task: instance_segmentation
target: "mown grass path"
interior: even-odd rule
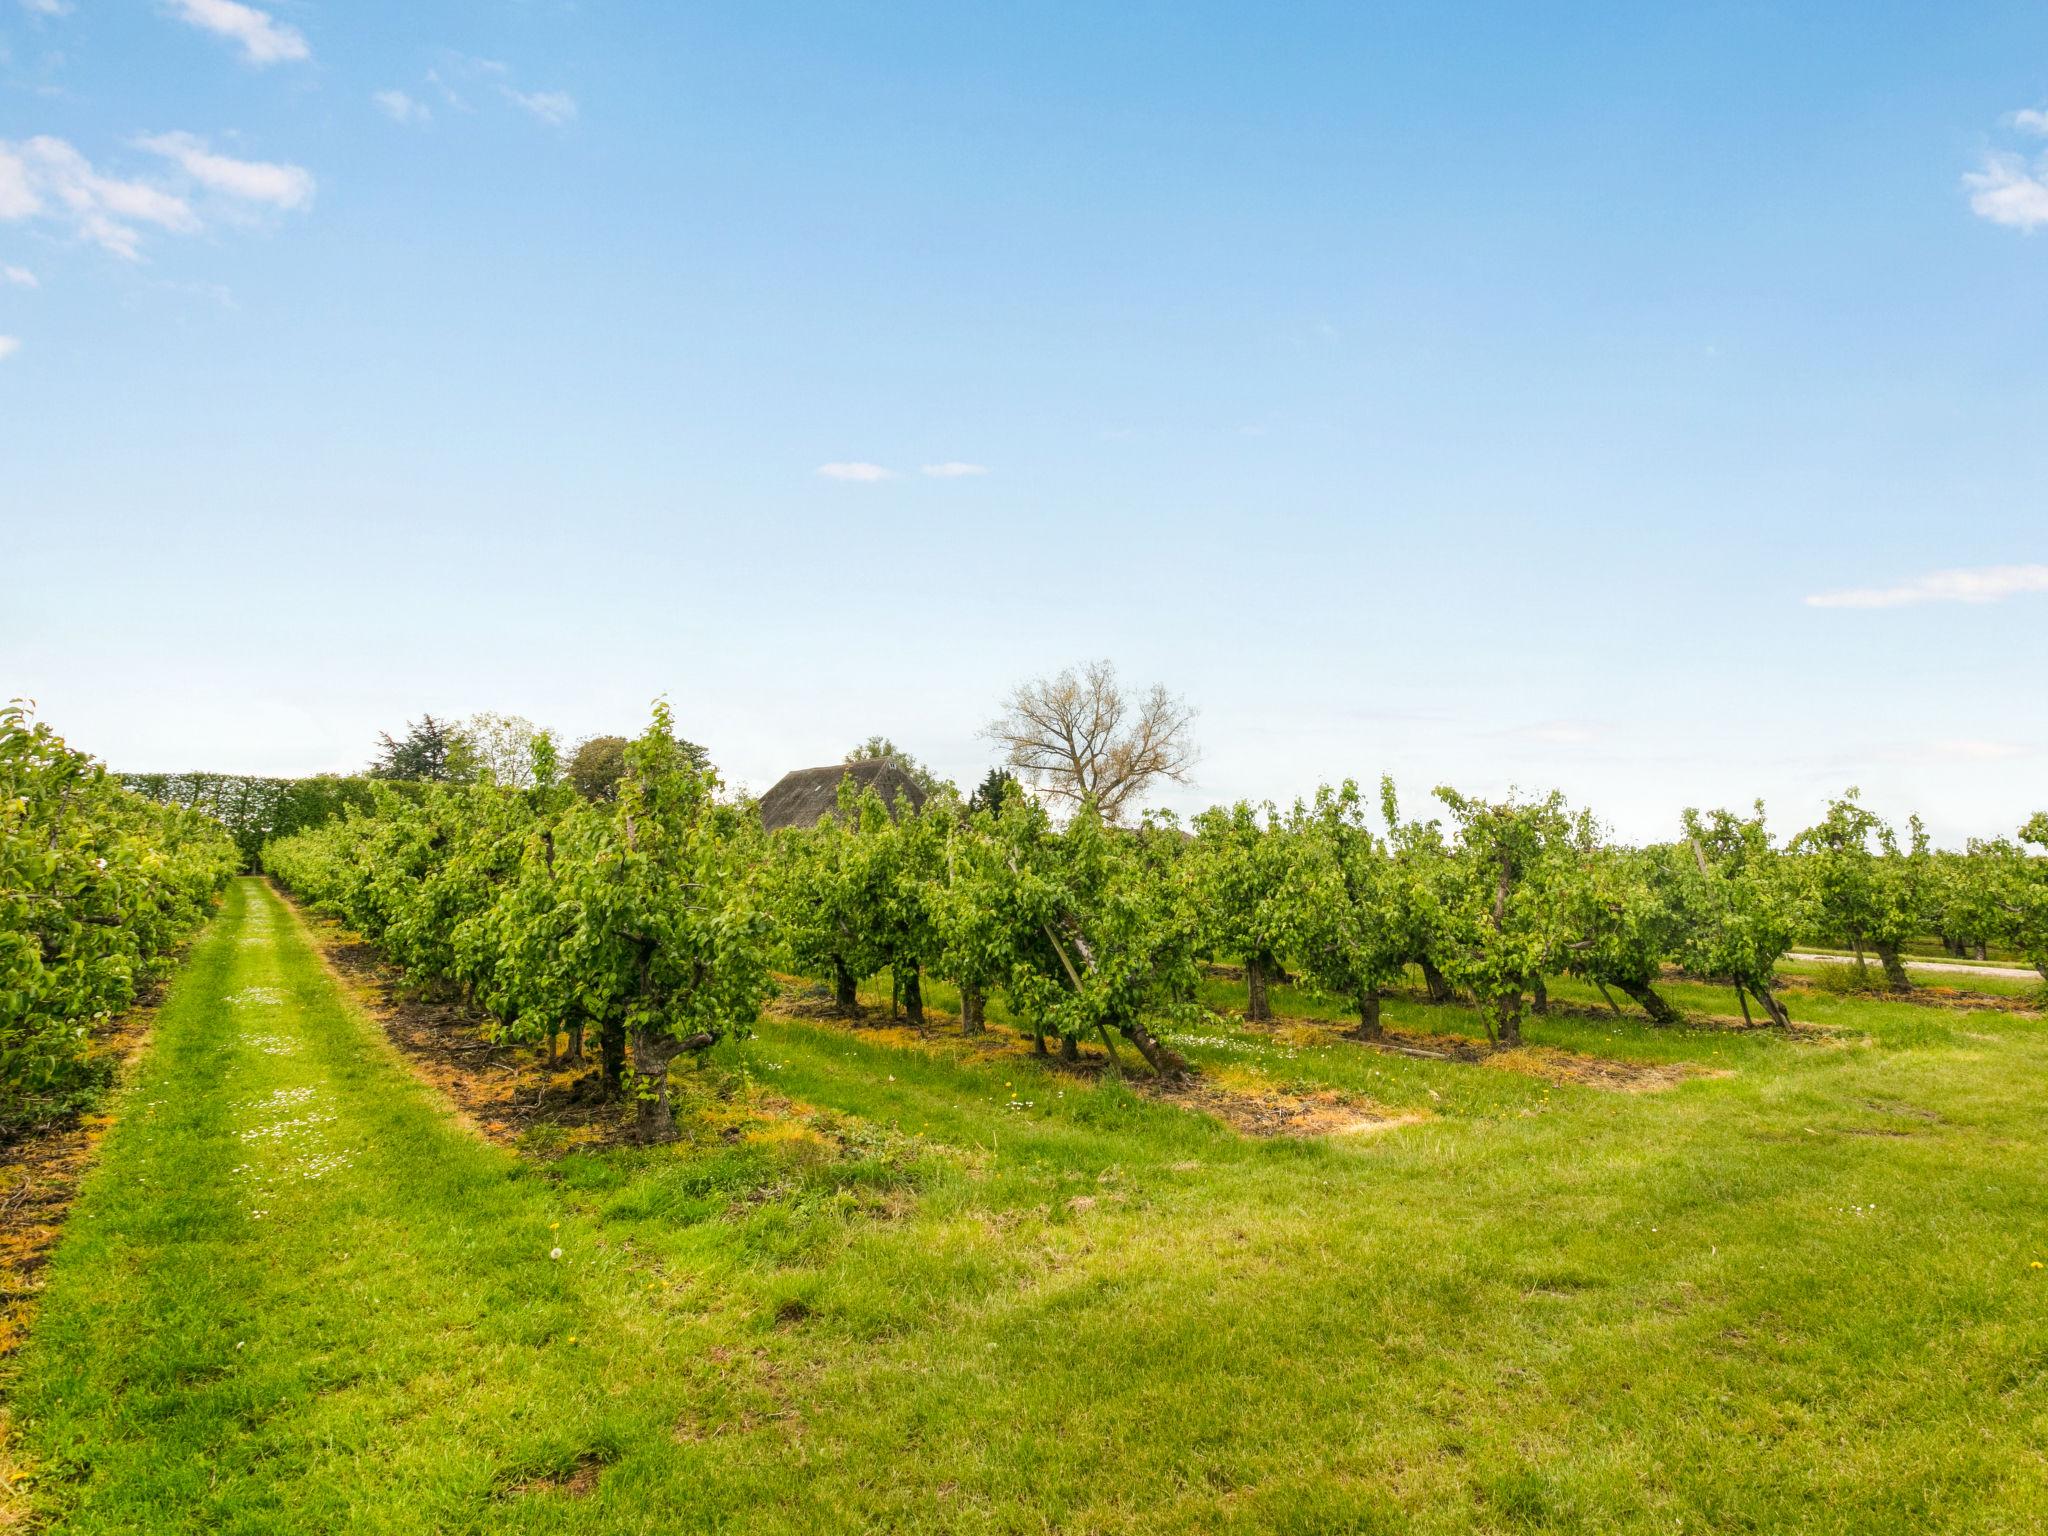
[[[1427,1118],[1376,1137],[1260,1142],[1111,1082],[824,1025],[768,1020],[691,1079],[682,1145],[521,1158],[470,1133],[411,1075],[327,971],[299,919],[260,881],[240,881],[173,987],[76,1209],[12,1386],[13,1428],[39,1513],[66,1532],[603,1532],[1258,1533],[1552,1531],[2042,1532],[2048,1519],[2048,1033],[2038,1018],[1816,996],[1805,1037],[1662,1029],[1592,1013],[1544,1021],[1544,1037],[1585,1052],[1713,1069],[1663,1095],[1620,1095],[1494,1069],[1210,1026],[1177,1041],[1209,1070],[1360,1093]],[[1392,1021],[1423,1030],[1463,1016],[1403,1002]]]
[[[552,1485],[638,1437],[687,1384],[680,1373],[660,1371],[662,1308],[635,1295],[643,1278],[511,1157],[470,1137],[408,1076],[338,990],[294,916],[260,880],[241,880],[175,984],[58,1256],[14,1395],[15,1426],[37,1480],[36,1503],[68,1531],[443,1531],[554,1526],[575,1492]],[[614,1423],[616,1394],[630,1392],[628,1426]]]

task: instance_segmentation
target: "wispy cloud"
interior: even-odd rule
[[[2048,136],[2048,107],[2039,109],[2022,109],[2012,114],[2012,120],[2015,127],[2025,132]]]
[[[40,286],[37,278],[31,270],[15,265],[0,266],[0,281],[12,286],[35,288]]]
[[[15,143],[0,142],[0,220],[20,220],[42,216],[70,225],[75,235],[127,260],[139,259],[140,224],[178,233],[199,229],[200,221],[183,198],[144,181],[116,178],[100,172],[69,142],[46,135]]]
[[[1892,587],[1848,589],[1809,595],[1804,600],[1807,606],[1821,608],[1880,609],[1935,602],[1994,603],[2016,595],[2048,591],[2048,564],[2023,564],[1939,571]]]
[[[989,473],[988,467],[979,464],[957,461],[923,465],[920,472],[927,477],[945,479],[981,476]]]
[[[18,338],[8,335],[0,335],[0,360],[4,360],[19,350],[20,343]]]
[[[839,461],[822,464],[815,470],[815,474],[824,478],[842,482],[873,483],[895,478],[894,472],[880,465],[861,461]]]
[[[40,218],[69,228],[73,236],[126,260],[139,260],[146,229],[187,235],[205,226],[185,193],[195,188],[215,195],[216,204],[231,217],[261,208],[286,210],[307,207],[315,190],[312,175],[300,166],[242,160],[213,151],[204,140],[188,133],[165,133],[137,139],[137,146],[168,161],[183,177],[170,185],[104,173],[68,141],[44,135],[18,142],[0,141],[0,221],[17,222]]]
[[[505,61],[450,51],[444,56],[442,67],[427,71],[424,82],[439,94],[450,110],[472,113],[477,108],[469,93],[493,94],[550,127],[563,127],[580,117],[580,103],[568,91],[556,89],[525,90],[516,81],[514,68]],[[380,105],[385,94],[402,97],[404,92],[379,93]]]
[[[212,151],[204,140],[190,133],[175,132],[139,137],[137,146],[177,164],[193,181],[206,188],[241,201],[283,209],[299,209],[310,205],[315,187],[314,177],[305,168],[295,165],[238,159]]]
[[[22,8],[31,14],[46,17],[56,17],[68,14],[74,8],[69,0],[21,0]]]
[[[401,90],[387,89],[373,92],[372,101],[382,113],[394,122],[404,125],[422,125],[431,120],[432,112],[427,105]]]
[[[268,13],[235,0],[169,0],[175,17],[187,24],[239,43],[246,62],[259,66],[310,59],[311,50],[304,36],[291,26],[279,22]]]
[[[551,126],[564,126],[578,117],[578,106],[574,98],[567,92],[555,90],[531,92],[523,92],[507,83],[499,86],[504,96],[540,121]]]

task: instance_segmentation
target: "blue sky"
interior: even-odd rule
[[[755,787],[881,731],[963,780],[990,761],[976,731],[1016,680],[1101,655],[1199,708],[1200,781],[1172,803],[1304,794],[1322,779],[1395,772],[1407,792],[1563,788],[1633,838],[1669,834],[1680,806],[1765,800],[1789,832],[1852,781],[1885,813],[1921,810],[1942,840],[2007,831],[2048,795],[2048,9],[2036,4],[1604,6],[639,4],[0,0],[0,687],[118,766],[300,772],[360,765],[376,732],[421,712],[516,711],[575,734],[636,727],[659,692],[735,781]]]

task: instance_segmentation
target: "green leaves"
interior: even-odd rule
[[[129,1006],[140,983],[162,972],[172,946],[200,922],[239,861],[235,844],[220,822],[177,806],[156,804],[124,788],[94,760],[73,750],[16,702],[0,710],[0,1124],[24,1124],[62,1109],[71,1094],[91,1082],[84,1046],[91,1022]]]

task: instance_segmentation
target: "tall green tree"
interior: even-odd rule
[[[1382,993],[1404,973],[1412,945],[1404,929],[1404,891],[1401,875],[1387,845],[1371,828],[1357,784],[1347,780],[1340,788],[1319,787],[1313,805],[1296,804],[1288,822],[1288,877],[1284,898],[1293,910],[1287,930],[1309,986],[1324,995],[1340,999],[1357,1010],[1359,1038],[1380,1039]]]
[[[1247,985],[1247,1019],[1253,1022],[1271,1022],[1269,986],[1282,971],[1282,958],[1298,943],[1302,908],[1290,890],[1292,832],[1270,803],[1259,809],[1243,802],[1204,811],[1193,819],[1194,840],[1188,854],[1189,870],[1199,896],[1206,941],[1212,952],[1241,958]]]
[[[394,739],[388,732],[380,733],[379,746],[367,773],[377,779],[439,783],[462,782],[474,777],[478,767],[474,749],[457,724],[428,714],[409,724],[405,737]]]
[[[1443,786],[1436,791],[1457,825],[1457,846],[1446,893],[1447,944],[1444,967],[1451,978],[1466,985],[1480,1004],[1491,1037],[1505,1046],[1519,1046],[1525,996],[1556,963],[1570,937],[1569,920],[1582,854],[1592,843],[1590,817],[1572,815],[1557,792],[1538,802],[1480,800]]]
[[[580,922],[565,946],[593,1018],[623,1027],[629,1040],[641,1135],[659,1140],[673,1133],[669,1067],[684,1052],[700,1053],[754,1018],[771,985],[768,967],[768,919],[755,884],[762,840],[751,808],[719,800],[717,775],[695,768],[675,736],[666,703],[657,705],[651,725],[630,747],[615,814],[578,816],[567,822],[557,855],[566,862],[567,895],[580,908]]]
[[[1817,916],[1830,936],[1854,946],[1859,956],[1866,945],[1876,951],[1888,983],[1894,990],[1908,990],[1912,984],[1900,957],[1905,942],[1925,930],[1928,920],[1930,857],[1928,836],[1917,816],[1910,818],[1908,840],[1902,845],[1893,828],[1861,804],[1858,790],[1852,787],[1841,797],[1830,801],[1825,819],[1800,834],[1793,846],[1811,883]]]
[[[1061,834],[1051,834],[1041,809],[1020,798],[1009,802],[1001,824],[1005,861],[1012,871],[1017,915],[1045,940],[1015,958],[1007,991],[1012,1008],[1040,1039],[1054,1034],[1068,1046],[1098,1034],[1113,1052],[1115,1035],[1127,1040],[1161,1078],[1184,1076],[1187,1063],[1152,1031],[1155,1023],[1193,1020],[1201,925],[1192,887],[1164,840],[1139,837],[1107,827],[1087,801]]]
[[[1684,812],[1685,850],[1693,859],[1690,870],[1680,863],[1678,900],[1685,915],[1681,927],[1680,964],[1687,974],[1732,982],[1745,1018],[1753,996],[1775,1026],[1790,1027],[1790,1014],[1776,992],[1775,966],[1813,919],[1808,884],[1791,857],[1776,848],[1767,829],[1763,804],[1757,801],[1749,818],[1723,808],[1704,814],[1689,808]]]

